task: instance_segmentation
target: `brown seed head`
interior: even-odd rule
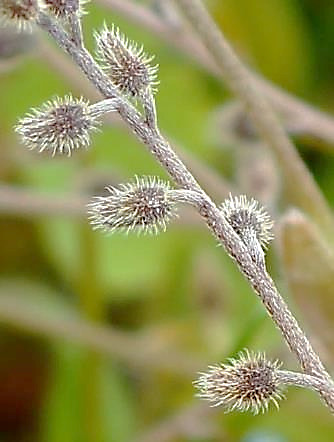
[[[149,87],[153,90],[157,83],[157,74],[158,66],[150,66],[154,57],[145,54],[142,46],[139,46],[135,43],[130,41],[122,34],[118,28],[113,25],[111,29],[105,26],[103,30],[95,35],[97,44],[97,55],[104,69],[111,79],[114,85],[118,87],[120,91],[132,97],[140,97]]]
[[[67,18],[69,14],[77,13],[80,16],[84,14],[85,12],[83,8],[84,4],[89,0],[43,0],[46,7],[50,12],[58,18]]]
[[[21,136],[23,143],[27,145],[30,149],[37,149],[41,152],[46,150],[51,151],[53,156],[56,154],[66,154],[70,156],[72,151],[81,147],[87,147],[90,143],[90,132],[96,130],[99,123],[95,116],[92,112],[88,102],[81,98],[77,99],[70,95],[63,98],[58,97],[44,104],[39,109],[32,109],[31,112],[19,121],[15,129]]]
[[[280,386],[276,378],[275,373],[281,365],[278,361],[268,361],[263,353],[251,353],[246,351],[239,354],[238,359],[230,359],[229,364],[214,365],[209,367],[209,371],[205,373],[201,373],[199,379],[193,383],[199,390],[198,397],[208,400],[214,406],[223,406],[227,412],[235,410],[243,412],[250,411],[257,415],[261,411],[267,411],[271,401],[278,409],[278,402],[283,396]]]
[[[253,234],[256,238],[263,249],[266,249],[269,243],[273,238],[272,230],[273,226],[273,222],[270,217],[255,199],[248,200],[245,195],[237,196],[233,197],[231,194],[230,197],[224,201],[220,208],[226,218],[234,230],[246,243]]]
[[[14,25],[17,29],[22,30],[31,30],[34,22],[38,13],[39,9],[37,0],[0,0],[0,17],[2,22],[6,24],[10,24]]]
[[[140,233],[157,233],[162,230],[166,230],[166,226],[170,219],[176,216],[175,201],[173,197],[168,184],[155,177],[136,177],[134,183],[122,184],[118,187],[107,187],[108,196],[95,197],[88,206],[88,212],[91,223],[95,229],[100,229],[107,232],[122,231],[127,233],[134,230]]]

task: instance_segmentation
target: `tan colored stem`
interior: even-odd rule
[[[191,377],[204,364],[199,360],[192,356],[182,353],[160,350],[150,347],[149,343],[152,339],[148,337],[122,332],[109,326],[99,325],[90,321],[73,316],[61,319],[51,315],[41,314],[41,310],[27,301],[23,296],[10,292],[1,290],[0,297],[0,323],[28,333],[32,333],[44,338],[65,340],[85,347],[100,354],[114,357],[136,368],[147,370],[165,370]]]
[[[86,211],[85,207],[89,199],[83,196],[77,195],[63,197],[50,194],[42,194],[29,190],[7,185],[0,185],[0,214],[21,215],[30,216],[39,215],[48,215],[65,216],[82,217],[85,215]]]

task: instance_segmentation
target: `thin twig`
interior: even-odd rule
[[[286,386],[290,385],[312,390],[320,394],[324,400],[327,404],[331,401],[332,393],[331,389],[329,385],[326,380],[319,378],[315,376],[311,376],[306,374],[289,371],[283,370],[279,370],[277,373],[277,379],[281,384]]]
[[[37,192],[36,190],[0,184],[0,215],[20,216],[26,218],[45,216],[60,217],[86,218],[87,205],[89,198],[79,194],[68,195],[64,196]],[[198,217],[191,208],[186,206],[181,208],[179,217],[172,221],[174,225],[182,227],[185,226],[202,227],[203,225]]]
[[[47,194],[41,194],[34,191],[2,184],[0,187],[0,213],[3,214],[33,216],[47,215],[66,216],[83,217],[85,214],[85,208],[89,198],[80,195],[66,196],[62,196]]]
[[[334,117],[313,107],[308,103],[291,95],[276,85],[263,78],[258,75],[252,75],[255,82],[261,93],[265,94],[275,110],[284,116],[284,120],[300,134],[315,138],[326,144],[326,146],[332,153],[334,145]]]
[[[259,265],[252,259],[252,253],[236,233],[210,198],[202,189],[183,163],[160,133],[157,127],[153,128],[147,125],[143,117],[126,98],[122,96],[86,50],[77,48],[70,40],[67,34],[49,17],[41,12],[37,21],[40,27],[56,40],[59,46],[69,54],[99,91],[107,98],[115,98],[115,108],[129,127],[138,137],[177,184],[194,196],[193,203],[213,234],[235,260],[240,270],[247,279],[262,301],[273,320],[279,328],[292,352],[296,355],[305,372],[318,377],[326,382],[328,388],[320,393],[330,409],[334,412],[334,384],[317,355],[278,291],[263,265]]]
[[[28,333],[51,339],[62,339],[83,346],[101,354],[116,357],[132,366],[147,370],[165,370],[192,377],[199,367],[203,367],[203,363],[194,356],[167,350],[156,349],[148,344],[152,339],[148,336],[137,336],[117,330],[109,326],[101,326],[78,317],[64,317],[60,319],[52,315],[41,314],[40,309],[14,293],[8,293],[8,290],[1,290],[0,299],[0,323]]]
[[[311,215],[323,229],[329,238],[333,238],[333,219],[331,211],[316,183],[293,145],[287,136],[283,128],[268,102],[258,89],[251,75],[236,55],[228,42],[211,18],[200,0],[178,0],[178,4],[186,16],[197,31],[209,51],[216,61],[222,77],[228,86],[239,98],[244,105],[261,138],[273,151],[279,164],[284,180],[285,189],[288,193],[290,201]]]
[[[277,382],[283,385],[288,385],[313,390],[317,392],[325,391],[328,386],[326,382],[322,379],[302,373],[284,370],[276,370],[275,375]]]
[[[185,54],[191,59],[196,61],[202,68],[219,78],[219,68],[202,43],[196,36],[182,29],[175,30],[170,27],[169,23],[163,20],[151,10],[143,5],[136,4],[129,0],[97,0],[103,5],[120,14],[137,25],[141,26],[153,33],[161,39]],[[316,109],[309,104],[298,98],[290,94],[256,74],[252,74],[259,90],[266,95],[274,108],[283,116],[285,121],[295,128],[298,132],[308,136],[313,137],[325,143],[327,148],[332,150],[334,145],[334,117]]]

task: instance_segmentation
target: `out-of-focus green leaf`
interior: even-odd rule
[[[102,408],[102,420],[104,428],[104,440],[108,442],[128,442],[133,441],[137,425],[135,414],[135,403],[133,395],[129,387],[129,381],[121,370],[114,367],[109,363],[104,362],[101,366],[100,377],[101,375],[101,389],[100,396]]]
[[[83,402],[82,393],[82,384],[85,380],[80,376],[81,372],[80,368],[82,361],[82,351],[79,351],[68,344],[63,344],[54,348],[53,364],[49,381],[49,389],[41,420],[42,424],[41,433],[41,442],[82,442],[86,441],[83,432],[82,417],[80,414],[81,403]]]
[[[169,244],[178,240],[182,235],[188,237],[180,231],[174,231],[172,226],[168,232],[160,234],[158,237],[152,236],[138,236],[134,234],[130,234],[126,236],[122,234],[116,234],[112,236],[106,236],[96,232],[96,237],[99,253],[97,270],[101,284],[105,291],[109,290],[113,287],[113,296],[117,296],[118,293],[122,294],[125,289],[131,297],[146,296],[152,289],[161,293],[166,293],[166,289],[165,285],[159,290],[159,283],[163,281],[166,276],[168,262],[169,258]],[[180,239],[179,245],[187,244],[187,239]],[[174,262],[173,276],[177,277],[177,269],[175,269],[176,262]],[[172,298],[173,293],[168,292]]]
[[[56,219],[50,219],[39,222],[38,231],[46,256],[48,256],[50,262],[54,267],[58,274],[63,275],[63,277],[67,283],[73,283],[74,279],[78,272],[80,262],[79,258],[80,254],[80,235],[78,229],[77,221],[63,220],[58,218]]]
[[[53,373],[50,378],[50,387],[49,396],[45,405],[43,422],[45,422],[42,441],[49,442],[130,442],[135,431],[134,403],[128,387],[127,382],[121,372],[113,368],[111,364],[96,355],[90,355],[85,351],[79,351],[68,344],[58,347],[54,358]]]
[[[216,19],[239,52],[265,75],[284,86],[301,92],[310,81],[312,61],[310,55],[310,44],[306,22],[295,0],[223,0],[225,1],[215,0],[213,4],[213,10]]]

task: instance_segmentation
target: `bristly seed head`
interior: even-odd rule
[[[89,0],[42,0],[48,10],[58,18],[62,19],[66,19],[69,14],[77,14],[81,16],[86,13],[83,8],[84,4]]]
[[[39,108],[31,110],[24,118],[20,119],[15,129],[21,136],[23,143],[27,145],[30,149],[38,149],[40,153],[46,150],[51,151],[53,156],[56,154],[64,154],[71,155],[72,150],[82,147],[88,147],[90,143],[90,132],[96,130],[99,123],[95,113],[89,109],[95,106],[90,107],[88,102],[81,98],[77,99],[70,95],[63,98],[58,97],[51,101],[48,101]]]
[[[106,27],[99,33],[95,34],[97,45],[97,54],[102,66],[111,79],[114,85],[118,87],[121,92],[133,97],[141,97],[148,88],[154,91],[157,81],[157,76],[158,66],[153,66],[150,64],[155,56],[148,56],[143,50],[143,46],[139,46],[135,43],[130,41],[122,34],[118,28],[113,25],[111,29]]]
[[[270,217],[255,199],[248,200],[246,196],[242,195],[238,197],[230,195],[229,199],[226,199],[221,206],[220,209],[236,233],[246,242],[249,238],[249,233],[253,233],[263,249],[266,249],[269,243],[273,238],[272,227],[273,229],[273,222]]]
[[[242,412],[249,411],[255,414],[267,411],[271,401],[279,409],[278,401],[284,398],[280,385],[275,375],[281,364],[279,361],[268,361],[263,353],[251,353],[247,350],[240,353],[238,359],[230,359],[228,364],[223,364],[210,366],[208,372],[204,373],[200,373],[199,379],[194,382],[195,387],[199,389],[197,396],[210,402],[212,406],[222,406],[227,413],[236,410]]]
[[[166,231],[166,226],[170,219],[177,216],[176,209],[176,202],[168,184],[155,177],[136,177],[133,183],[121,184],[118,188],[114,187],[107,187],[108,196],[99,197],[95,197],[88,206],[88,212],[91,224],[96,229],[100,229],[106,232],[122,231],[127,233],[134,230],[140,233],[151,233],[158,234],[161,230]]]
[[[15,26],[18,30],[31,30],[39,10],[37,0],[0,0],[0,18],[2,22],[9,25],[11,24]]]

